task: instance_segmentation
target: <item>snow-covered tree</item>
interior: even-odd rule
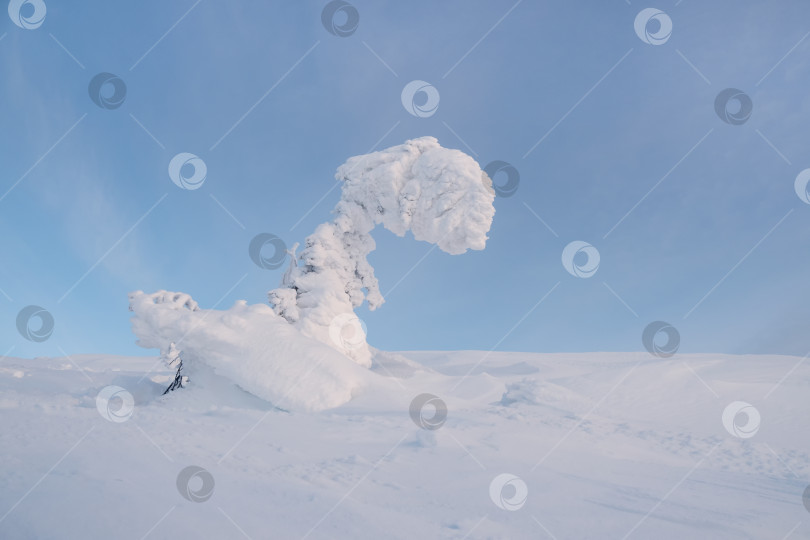
[[[364,366],[371,366],[371,354],[364,336],[354,336],[348,348],[344,339],[334,340],[335,333],[342,334],[346,324],[354,325],[353,309],[366,301],[372,311],[385,302],[367,255],[376,248],[370,232],[379,224],[401,237],[410,230],[415,239],[430,242],[449,254],[461,254],[470,249],[484,249],[494,214],[494,192],[491,181],[472,158],[457,150],[442,148],[434,137],[423,137],[377,152],[352,158],[338,169],[336,178],[343,181],[341,198],[334,210],[335,220],[319,225],[307,241],[297,260],[293,257],[280,288],[268,292],[269,299],[276,313],[295,325],[304,333],[334,347]]]
[[[183,362],[180,356],[180,351],[176,346],[174,342],[170,342],[168,349],[160,356],[168,368],[175,370],[175,376],[172,382],[163,393],[165,394],[178,388],[182,388],[186,386],[188,382],[188,377],[182,374],[183,368]]]
[[[343,181],[341,198],[334,210],[334,220],[319,225],[296,257],[297,244],[289,251],[291,262],[280,287],[269,292],[270,304],[248,304],[242,299],[226,310],[201,309],[188,294],[161,290],[154,293],[132,292],[129,296],[133,330],[141,347],[158,348],[168,365],[177,369],[175,380],[182,386],[186,372],[197,380],[205,380],[213,374],[228,378],[247,391],[286,409],[321,410],[344,404],[365,386],[382,384],[369,369],[371,357],[364,326],[353,311],[365,301],[374,310],[385,301],[367,256],[376,248],[371,233],[378,224],[402,237],[410,230],[416,240],[430,242],[449,254],[460,254],[469,249],[483,250],[494,214],[492,182],[473,159],[460,151],[442,148],[434,137],[424,137],[378,152],[352,158],[338,169],[337,178]]]

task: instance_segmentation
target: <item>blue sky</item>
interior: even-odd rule
[[[80,353],[150,354],[136,346],[128,325],[127,291],[168,289],[188,292],[204,307],[227,307],[238,299],[263,303],[283,271],[259,269],[248,256],[248,243],[258,233],[273,233],[292,245],[327,220],[338,197],[333,171],[349,157],[427,134],[474,156],[482,166],[497,159],[511,163],[520,173],[520,187],[512,197],[499,197],[487,250],[454,257],[379,229],[371,259],[388,302],[376,312],[360,309],[372,345],[388,350],[461,349],[540,351],[642,351],[641,333],[649,322],[663,319],[679,329],[682,352],[779,353],[804,355],[809,349],[810,206],[795,196],[794,178],[810,165],[810,43],[805,25],[810,9],[802,0],[780,2],[779,10],[763,2],[669,0],[653,5],[672,19],[673,31],[666,43],[652,46],[635,35],[634,18],[647,5],[631,2],[448,1],[380,2],[352,0],[361,20],[352,36],[332,36],[320,21],[325,2],[199,1],[119,3],[46,1],[48,13],[40,28],[23,30],[5,16],[0,24],[0,99],[2,171],[0,178],[0,355],[39,356]],[[208,167],[204,185],[191,191],[175,187],[166,172],[171,158],[182,151],[198,155]],[[401,105],[400,92],[412,79],[430,82],[441,94],[438,112],[427,118],[414,117]],[[590,279],[572,277],[561,264],[562,249],[573,240],[587,241],[600,252],[600,267]],[[44,342],[28,342],[16,331],[17,312],[31,304],[42,306],[54,316],[54,333]],[[744,91],[754,104],[751,119],[740,125],[725,124],[714,111],[715,96],[730,86]],[[109,111],[90,100],[87,84],[100,71],[115,74],[127,84],[124,104]]]

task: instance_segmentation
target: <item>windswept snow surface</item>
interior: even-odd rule
[[[222,377],[212,369],[197,370],[187,388],[161,395],[175,374],[157,359],[78,355],[68,358],[0,359],[0,539],[54,538],[266,538],[641,539],[810,539],[810,516],[801,499],[810,479],[810,421],[807,411],[810,371],[800,358],[780,356],[679,355],[661,360],[639,353],[542,354],[469,352],[375,353],[371,371],[343,360],[375,381],[357,386],[352,401],[321,412],[285,411],[241,389],[228,378],[236,368],[223,359]],[[761,423],[751,438],[734,437],[722,423],[723,410],[734,401],[748,402],[760,413]],[[419,428],[408,410],[415,397],[430,392],[447,405],[447,420],[434,430]],[[201,503],[186,499],[177,488],[179,474],[188,466],[202,467],[210,476],[211,497]],[[99,409],[96,396],[108,385],[120,386],[133,396],[132,415],[120,414],[121,399]],[[208,316],[235,319],[229,323],[240,328],[239,309],[265,309],[247,307]],[[505,472],[525,484],[526,502],[508,506],[523,486]],[[199,474],[187,484],[195,494],[207,484]],[[490,495],[495,478],[508,482]],[[183,324],[193,333],[193,317]]]

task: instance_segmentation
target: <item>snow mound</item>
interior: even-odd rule
[[[266,305],[249,305],[240,300],[227,310],[201,310],[189,295],[164,291],[148,294],[138,291],[129,295],[133,330],[141,347],[158,349],[165,354],[172,342],[177,345],[193,385],[195,367],[201,364],[212,368],[216,374],[228,378],[245,390],[284,409],[314,411],[336,407],[350,400],[355,392],[367,383],[372,374],[359,366],[344,355],[316,340],[305,336]]]
[[[546,381],[539,381],[534,378],[524,378],[506,385],[506,390],[501,398],[500,405],[511,407],[522,405],[553,407],[560,410],[573,411],[580,411],[587,410],[591,405],[590,401],[569,389]]]

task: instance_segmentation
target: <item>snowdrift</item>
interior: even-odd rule
[[[265,304],[252,305],[240,300],[228,310],[201,310],[187,294],[164,291],[148,294],[138,291],[129,295],[130,308],[133,312],[132,327],[140,346],[166,351],[170,343],[176,343],[193,384],[195,369],[201,364],[212,368],[215,373],[233,381],[245,390],[284,409],[316,411],[338,406],[350,400],[354,392],[368,381],[373,374],[359,366],[346,356],[316,340],[304,336]]]

